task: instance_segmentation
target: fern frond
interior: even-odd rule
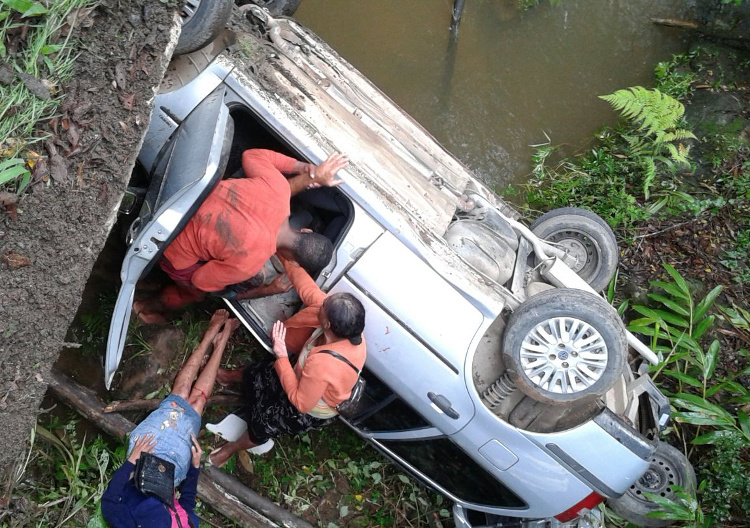
[[[653,158],[649,157],[644,157],[643,160],[644,173],[643,190],[645,199],[648,200],[649,196],[649,190],[651,186],[652,186],[656,176],[656,166]]]
[[[675,145],[671,143],[667,143],[666,147],[670,156],[670,159],[675,163],[681,165],[689,165],[689,161],[688,157],[689,153],[689,148],[685,148],[681,145]]]
[[[643,130],[648,135],[673,129],[678,123],[684,113],[684,107],[680,102],[656,89],[651,90],[638,86],[620,90],[611,94],[598,97],[610,103],[616,111],[620,111],[621,115],[635,123],[639,130]]]
[[[697,139],[695,135],[691,132],[687,130],[683,129],[677,129],[670,131],[664,132],[660,139],[660,140],[665,142],[672,141],[677,141],[691,139]]]

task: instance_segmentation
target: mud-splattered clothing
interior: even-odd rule
[[[243,152],[242,163],[246,178],[222,180],[206,199],[184,229],[166,249],[164,255],[177,271],[193,266],[201,261],[206,262],[192,274],[192,284],[202,291],[211,292],[219,291],[230,285],[242,282],[256,275],[268,258],[276,252],[276,240],[279,229],[290,213],[291,188],[282,173],[290,173],[294,168],[296,159],[269,150],[254,149]]]
[[[201,424],[201,419],[199,415],[185,399],[175,394],[171,394],[163,400],[159,407],[148,415],[131,433],[129,442],[128,457],[132,451],[137,437],[141,437],[147,434],[153,434],[157,443],[153,454],[175,464],[175,487],[186,478],[192,457],[191,446],[192,446],[191,435],[198,436]]]

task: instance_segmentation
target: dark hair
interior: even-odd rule
[[[365,310],[363,305],[356,297],[349,293],[336,293],[329,296],[323,304],[327,318],[331,325],[331,331],[337,336],[346,338],[353,344],[357,345],[362,342],[361,335],[364,329],[365,323]]]
[[[294,243],[292,251],[295,261],[312,276],[317,275],[331,260],[333,253],[333,246],[330,240],[326,237],[320,234],[308,232],[299,232]]]

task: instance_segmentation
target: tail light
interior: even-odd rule
[[[582,500],[567,510],[553,517],[561,522],[567,522],[576,518],[581,510],[586,509],[591,509],[605,500],[605,498],[594,491]]]

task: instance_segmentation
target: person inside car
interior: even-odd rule
[[[131,432],[127,459],[120,468],[116,470],[102,497],[101,504],[103,517],[113,528],[181,526],[199,527],[199,522],[194,510],[202,450],[196,438],[201,426],[201,415],[213,388],[216,376],[228,339],[239,323],[236,319],[229,319],[227,310],[218,310],[212,317],[202,340],[176,377],[171,394],[142,422]],[[143,453],[150,453],[174,465],[174,487],[179,486],[180,494],[179,499],[171,492],[172,500],[167,503],[152,495],[146,495],[137,489],[134,477],[137,462]],[[194,380],[199,371],[208,349],[213,343],[213,352],[194,384]]]
[[[155,298],[134,302],[133,309],[144,323],[163,323],[166,319],[163,313],[203,299],[206,293],[235,298],[263,284],[264,276],[261,270],[268,259],[275,253],[295,261],[313,275],[327,265],[331,258],[333,249],[330,240],[319,234],[296,230],[289,225],[290,197],[309,188],[338,186],[343,180],[335,178],[336,173],[349,163],[346,157],[336,152],[318,166],[266,149],[249,149],[242,154],[242,167],[245,177],[222,180],[201,205],[185,227],[165,250],[159,264],[175,283],[165,286]],[[292,175],[287,180],[284,173]]]
[[[245,448],[258,455],[273,447],[273,438],[283,434],[295,434],[325,425],[338,415],[336,406],[349,398],[358,377],[358,371],[363,367],[366,357],[366,346],[363,335],[365,323],[365,308],[356,297],[348,293],[324,294],[306,271],[294,263],[282,259],[288,277],[306,307],[284,322],[276,321],[272,331],[274,359],[239,370],[220,369],[217,375],[217,382],[222,385],[241,382],[246,405],[235,414],[247,422],[247,429],[238,440],[227,443],[210,454],[208,462],[219,467],[223,466],[235,452]],[[288,350],[298,355],[295,365],[290,360]]]

